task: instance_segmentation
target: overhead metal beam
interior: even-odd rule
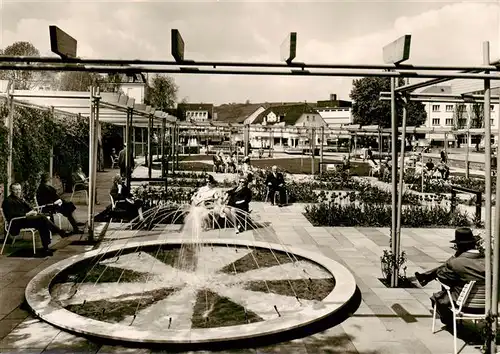
[[[213,67],[218,67],[281,68],[297,67],[302,68],[329,69],[349,69],[364,70],[368,69],[389,70],[413,70],[436,71],[470,71],[475,70],[478,72],[487,71],[500,71],[500,67],[493,65],[460,66],[454,65],[448,66],[426,65],[400,64],[357,64],[341,63],[337,64],[295,63],[291,62],[290,64],[282,63],[250,62],[199,61],[183,61],[180,65],[177,61],[154,60],[126,59],[101,59],[79,58],[67,58],[63,59],[54,57],[0,56],[0,63],[38,63],[59,64],[104,65],[126,65],[131,66],[136,65],[159,66],[180,66]],[[401,86],[399,90],[403,89],[406,86]]]
[[[0,70],[23,70],[46,71],[79,71],[103,73],[135,73],[139,72],[146,73],[157,73],[211,75],[239,75],[262,76],[302,76],[325,77],[392,77],[415,78],[434,78],[481,79],[500,80],[500,75],[490,74],[453,73],[441,72],[435,73],[411,71],[407,72],[399,70],[395,71],[352,71],[346,70],[313,72],[311,71],[266,71],[232,70],[207,69],[192,71],[184,71],[179,68],[175,69],[142,67],[122,67],[100,66],[77,66],[65,64],[59,65],[41,66],[32,64],[19,66],[14,64],[0,64]]]

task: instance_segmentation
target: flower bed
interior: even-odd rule
[[[346,226],[369,227],[389,227],[392,223],[392,207],[387,205],[363,203],[345,203],[347,204],[322,202],[315,204],[306,206],[304,216],[315,226]],[[446,208],[440,205],[430,206],[414,206],[412,205],[403,207],[401,217],[401,225],[407,227],[447,227],[468,226],[473,225],[467,213],[456,211],[452,213]]]

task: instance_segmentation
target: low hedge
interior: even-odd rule
[[[304,216],[315,226],[346,226],[369,227],[387,227],[392,225],[392,207],[387,205],[378,204],[358,203],[359,204],[349,203],[344,204],[324,202],[306,206]],[[472,222],[467,214],[456,210],[453,214],[446,208],[439,205],[427,207],[425,206],[407,206],[402,209],[401,220],[401,225],[407,227],[448,227],[471,226]]]

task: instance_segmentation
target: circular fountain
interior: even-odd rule
[[[187,227],[181,232],[182,238],[141,241],[135,238],[119,244],[111,243],[104,247],[66,259],[47,268],[34,277],[26,289],[27,302],[37,316],[55,326],[79,334],[131,343],[186,345],[244,340],[272,335],[308,326],[339,311],[353,297],[356,287],[353,275],[340,264],[317,253],[282,244],[236,239],[207,238],[200,229],[202,224],[198,217],[186,218]],[[204,213],[192,213],[193,217]]]

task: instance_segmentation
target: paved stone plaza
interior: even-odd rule
[[[232,230],[214,231],[207,232],[207,237],[236,238],[289,244],[308,250],[318,252],[343,264],[353,273],[362,295],[361,305],[353,315],[339,325],[308,337],[263,348],[248,349],[248,352],[260,353],[450,353],[453,347],[452,336],[446,329],[432,335],[429,296],[437,287],[429,284],[426,288],[398,289],[388,289],[377,279],[381,276],[379,259],[383,250],[388,248],[389,230],[385,228],[351,228],[313,227],[302,214],[304,206],[297,204],[281,208],[262,203],[251,203],[252,214],[263,222],[272,222],[272,227],[265,232],[255,230],[236,235]],[[0,282],[2,286],[0,298],[0,353],[126,353],[148,353],[152,351],[97,344],[86,339],[74,336],[59,330],[32,317],[22,305],[25,286],[38,271],[68,256],[85,251],[90,246],[70,245],[71,239],[57,242],[55,255],[48,259],[0,257]],[[436,266],[452,253],[449,242],[453,234],[453,229],[403,229],[402,244],[408,255],[408,274]],[[149,240],[166,236],[141,236],[141,232],[114,232],[111,224],[106,237],[100,246],[123,242],[128,238]],[[467,345],[461,353],[479,353],[478,346]],[[167,230],[174,235],[176,230]]]

